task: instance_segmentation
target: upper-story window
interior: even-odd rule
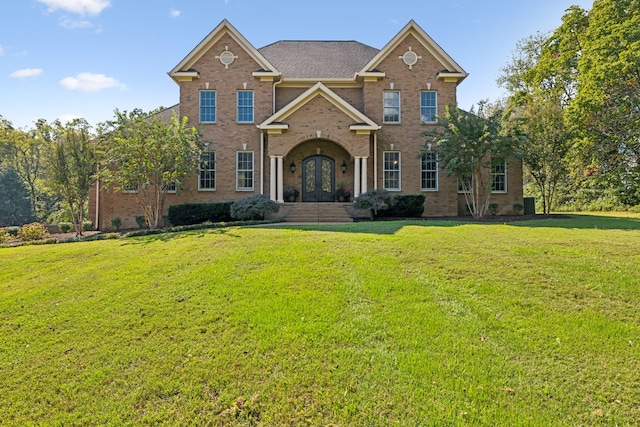
[[[253,91],[249,90],[241,90],[237,92],[237,119],[238,123],[254,123],[254,95]]]
[[[393,124],[394,123],[400,123],[401,116],[400,101],[400,91],[384,91],[383,100],[383,123]]]
[[[431,153],[422,153],[421,160],[421,189],[424,191],[438,191],[438,162],[437,153]]]
[[[200,123],[216,123],[216,90],[202,90],[199,95],[200,97],[199,101],[200,111]]]
[[[400,151],[385,151],[383,154],[383,188],[387,190],[394,190],[398,191],[401,190],[400,173],[401,169],[400,158]]]
[[[507,173],[506,160],[498,158],[491,158],[491,191],[498,193],[503,193],[507,192]]]
[[[437,92],[433,91],[421,91],[420,96],[420,120],[421,124],[431,124],[437,122]]]
[[[216,168],[215,152],[211,151],[202,153],[200,157],[199,167],[199,171],[198,190],[202,191],[215,190],[216,188],[216,173],[215,166]]]

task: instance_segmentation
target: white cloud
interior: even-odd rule
[[[181,11],[179,10],[171,9],[170,12],[170,17],[175,18],[179,17],[181,15]]]
[[[61,80],[60,84],[66,88],[72,90],[78,90],[84,92],[97,92],[104,89],[117,88],[121,90],[125,90],[127,86],[114,78],[105,76],[104,74],[84,73],[79,73],[74,77],[67,77]]]
[[[91,28],[94,26],[90,21],[84,20],[75,20],[68,17],[64,17],[60,19],[60,24],[63,28],[68,29],[74,29]]]
[[[3,56],[4,54],[4,47],[3,49],[2,45],[0,45],[0,56]]]
[[[62,114],[64,115],[60,115],[57,119],[63,124],[65,124],[73,121],[73,120],[81,118],[81,117],[75,114]]]
[[[42,69],[27,68],[25,69],[17,70],[10,75],[10,77],[19,78],[37,77],[43,73]]]
[[[98,15],[107,7],[111,6],[110,0],[36,0],[48,6],[50,12],[60,9],[65,11],[82,15]]]

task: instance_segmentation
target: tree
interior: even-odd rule
[[[16,225],[21,225],[32,222],[35,220],[29,197],[29,193],[23,182],[15,170],[11,169],[4,169],[0,168],[0,227]]]
[[[173,185],[179,194],[186,177],[197,171],[200,154],[204,148],[200,141],[197,129],[187,127],[187,118],[179,119],[175,114],[169,122],[163,121],[158,115],[146,113],[138,109],[129,113],[116,110],[114,120],[103,124],[100,132],[102,145],[104,150],[104,167],[100,175],[114,191],[135,190],[136,199],[150,228],[157,228],[162,217],[166,195]]]
[[[46,122],[39,120],[36,124],[36,128],[27,130],[15,129],[10,122],[0,116],[0,151],[3,151],[6,161],[28,187],[31,205],[34,212],[38,209],[38,203],[39,197],[42,191],[38,182],[42,180],[44,165],[44,153],[50,144],[42,130],[46,128]]]
[[[63,126],[59,121],[54,122],[52,129],[53,145],[50,151],[48,160],[50,169],[47,179],[49,186],[61,195],[70,208],[73,223],[77,235],[82,235],[85,206],[88,200],[89,192],[96,178],[97,168],[97,158],[94,141],[91,134],[89,124],[83,119],[77,119]]]
[[[612,187],[622,189],[622,193],[635,193],[640,195],[639,186],[635,178],[640,174],[640,0],[597,0],[588,15],[588,27],[584,33],[578,66],[578,93],[569,108],[569,119],[589,142],[587,160],[599,168],[598,176]],[[640,203],[640,197],[630,200],[634,205]]]
[[[562,41],[557,30],[552,37],[539,33],[519,41],[512,61],[503,68],[498,83],[507,89],[510,95],[508,103],[521,120],[521,129],[527,141],[522,146],[523,162],[540,193],[544,214],[549,214],[553,206],[557,188],[564,181],[568,174],[566,157],[571,145],[573,136],[564,123],[566,103],[574,96],[573,90],[575,83],[573,76],[575,65],[575,45]],[[565,57],[561,64],[546,62],[550,58],[555,58]],[[574,17],[572,27],[580,20]],[[575,11],[579,17],[581,11]]]
[[[474,218],[480,218],[487,212],[491,191],[491,177],[489,172],[492,158],[504,160],[516,154],[520,141],[520,137],[510,117],[510,112],[494,106],[488,106],[486,101],[481,101],[478,105],[478,113],[474,113],[474,108],[469,112],[447,106],[445,110],[445,116],[438,118],[443,128],[425,132],[426,142],[422,150],[423,153],[435,148],[438,154],[439,161],[447,174],[457,176],[462,186],[468,208]]]

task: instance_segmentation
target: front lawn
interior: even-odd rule
[[[640,215],[608,215],[495,224],[483,224],[436,221],[375,222],[320,226],[237,227],[101,241],[0,249],[0,425],[296,425],[377,426],[400,425],[521,425],[526,426],[637,425],[640,413]]]

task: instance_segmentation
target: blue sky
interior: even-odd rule
[[[279,40],[355,40],[380,49],[412,18],[471,75],[458,88],[458,103],[463,108],[469,108],[482,99],[496,100],[504,95],[495,82],[500,70],[511,58],[517,41],[539,31],[549,31],[557,27],[566,8],[574,4],[586,9],[591,9],[592,0],[396,0],[392,1],[282,0],[271,2],[260,0],[13,0],[3,2],[0,18],[0,114],[19,128],[30,127],[39,117],[48,120],[84,117],[93,125],[113,118],[114,109],[127,110],[138,108],[149,110],[178,103],[178,87],[166,74],[225,17],[257,48]]]

